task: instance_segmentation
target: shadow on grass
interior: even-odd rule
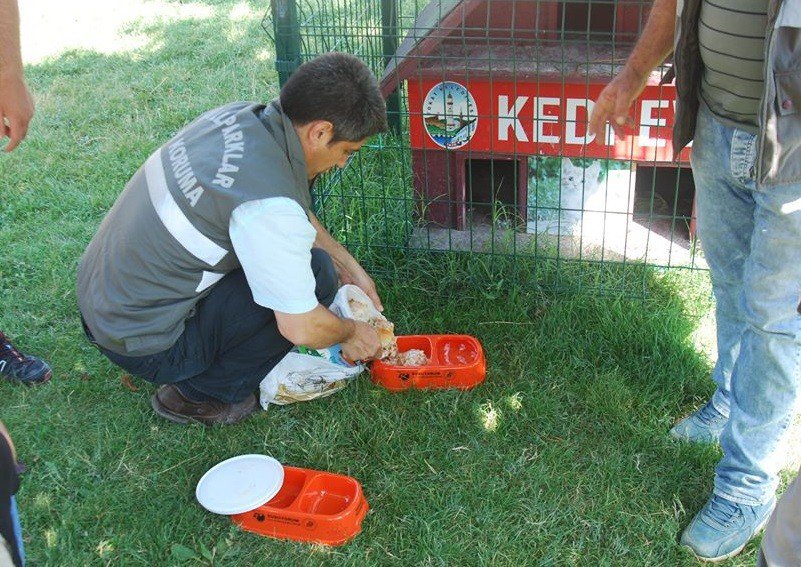
[[[129,54],[68,53],[28,70],[40,110],[29,138],[19,151],[0,162],[2,178],[10,180],[0,210],[0,295],[4,306],[0,324],[20,337],[20,346],[46,356],[56,368],[52,385],[28,390],[0,383],[4,416],[29,467],[20,497],[31,563],[46,565],[212,563],[246,565],[274,560],[289,564],[582,564],[692,564],[675,544],[676,533],[707,496],[717,452],[672,444],[665,434],[671,423],[711,392],[707,364],[689,341],[694,324],[678,291],[682,281],[646,269],[498,260],[452,254],[404,254],[399,247],[388,251],[358,250],[377,272],[387,313],[401,333],[470,333],[482,340],[490,364],[486,383],[473,391],[390,394],[363,378],[332,398],[265,411],[239,426],[227,428],[177,427],[153,417],[147,400],[154,388],[139,381],[123,387],[121,374],[86,343],[79,329],[73,286],[78,258],[119,191],[148,155],[180,127],[208,108],[236,99],[270,99],[278,90],[270,60],[259,60],[268,45],[255,17],[243,32],[226,17],[235,2],[207,2],[211,16],[139,27],[151,39],[149,48]],[[206,514],[193,501],[193,485],[210,466],[226,457],[247,452],[268,453],[288,464],[352,474],[362,482],[372,508],[361,535],[344,548],[325,549],[255,537],[234,529],[226,518]],[[731,564],[752,563],[749,554]]]
[[[471,401],[463,405],[478,445],[487,453],[477,458],[487,467],[473,479],[480,485],[493,481],[497,492],[514,491],[519,497],[518,507],[536,497],[536,508],[553,524],[550,535],[587,564],[591,555],[601,562],[609,560],[626,538],[661,539],[668,548],[647,556],[630,556],[631,562],[665,564],[683,557],[669,546],[709,494],[718,450],[674,443],[666,434],[672,423],[710,395],[709,362],[694,348],[690,337],[697,323],[688,316],[687,294],[678,287],[706,277],[699,273],[665,274],[641,266],[607,267],[534,266],[521,259],[482,257],[448,253],[403,260],[382,269],[403,274],[385,282],[384,301],[399,333],[470,333],[481,339],[489,359],[487,383],[466,395]],[[545,549],[532,555],[544,563],[558,560]],[[563,289],[576,291],[555,292],[547,283],[557,276]],[[596,523],[596,532],[571,525],[573,521]],[[498,467],[511,467],[515,474],[505,475]],[[530,478],[524,488],[516,487],[521,478]],[[597,289],[618,290],[614,293],[598,294]],[[592,276],[595,286],[587,286],[586,277]]]

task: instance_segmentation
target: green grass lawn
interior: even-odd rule
[[[54,365],[53,383],[35,389],[0,382],[0,411],[28,468],[19,497],[31,565],[466,565],[693,565],[696,561],[676,544],[677,535],[707,498],[719,450],[675,444],[666,437],[669,426],[711,394],[710,365],[691,340],[699,317],[709,309],[707,276],[691,272],[655,273],[634,268],[618,273],[587,267],[572,272],[568,265],[537,267],[545,281],[560,267],[559,280],[617,282],[635,273],[633,289],[647,291],[647,300],[625,298],[623,294],[555,293],[529,277],[516,287],[503,267],[482,259],[446,255],[394,257],[378,282],[387,312],[400,334],[454,332],[476,335],[488,352],[488,380],[474,391],[394,394],[374,386],[365,376],[331,398],[264,411],[240,425],[221,428],[171,425],[153,415],[148,402],[154,386],[135,380],[131,389],[121,382],[123,373],[100,356],[81,336],[73,285],[78,258],[125,182],[153,150],[201,111],[232,100],[269,100],[278,93],[271,48],[258,22],[267,2],[160,2],[164,6],[199,7],[195,16],[145,19],[126,28],[148,39],[143,48],[121,52],[71,51],[28,66],[28,78],[39,105],[29,137],[15,154],[0,157],[0,300],[0,325],[24,350],[44,355]],[[194,500],[195,483],[208,468],[227,457],[250,452],[270,454],[286,464],[349,474],[360,480],[371,507],[359,536],[345,547],[328,548],[262,538],[239,530],[228,519],[204,512]],[[757,543],[725,565],[753,565]]]

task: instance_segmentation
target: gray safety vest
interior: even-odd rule
[[[234,209],[247,201],[282,196],[295,200],[307,211],[310,206],[309,184],[302,147],[293,126],[276,101],[266,108],[262,105],[241,102],[226,105],[203,114],[150,156],[128,183],[83,254],[78,268],[77,289],[79,309],[98,344],[121,355],[138,356],[160,352],[175,344],[195,306],[224,275],[240,266],[229,237],[229,219]]]

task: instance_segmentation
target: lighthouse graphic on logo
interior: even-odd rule
[[[453,149],[461,147],[467,144],[475,133],[478,121],[475,101],[467,88],[457,82],[446,81],[436,84],[427,94],[423,103],[423,120],[425,128],[430,138],[438,145],[447,149]]]

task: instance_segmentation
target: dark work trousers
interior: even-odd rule
[[[98,347],[112,362],[134,375],[156,384],[176,384],[184,394],[199,401],[210,397],[228,403],[241,402],[255,391],[264,377],[287,353],[293,345],[279,333],[274,312],[255,303],[243,271],[239,268],[221,279],[207,296],[198,302],[195,314],[186,320],[184,332],[172,347],[158,354],[136,357],[121,355]],[[313,248],[311,264],[316,281],[316,298],[327,307],[332,303],[337,290],[338,279],[330,256],[323,249]]]

